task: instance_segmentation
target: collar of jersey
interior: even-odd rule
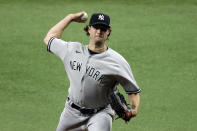
[[[95,53],[91,54],[88,48],[88,45],[85,46],[86,50],[86,54],[87,52],[90,56],[95,57],[103,57],[107,55],[110,49],[111,48],[107,48],[107,50],[103,52],[99,53],[97,53],[93,54]]]

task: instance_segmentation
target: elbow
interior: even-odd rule
[[[60,38],[58,35],[54,34],[49,34],[49,32],[43,40],[44,43],[47,47],[48,45],[49,40],[53,37]]]

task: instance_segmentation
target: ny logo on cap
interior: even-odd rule
[[[98,19],[100,20],[104,20],[104,15],[99,15]]]

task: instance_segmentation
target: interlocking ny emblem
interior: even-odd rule
[[[104,15],[99,15],[98,19],[100,20],[104,20]]]

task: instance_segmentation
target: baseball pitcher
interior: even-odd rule
[[[111,33],[110,18],[108,15],[101,13],[94,13],[91,17],[88,25],[84,29],[89,38],[89,42],[86,46],[79,42],[70,42],[62,40],[61,37],[63,32],[70,23],[74,22],[81,23],[85,23],[87,19],[86,11],[73,14],[69,14],[49,30],[44,40],[44,42],[47,46],[48,51],[58,56],[62,61],[70,82],[70,85],[67,99],[65,103],[65,107],[61,115],[56,131],[111,131],[112,123],[115,113],[121,118],[127,122],[138,114],[138,110],[140,102],[140,98],[139,94],[140,90],[135,80],[130,67],[126,60],[118,53],[112,49],[108,47],[105,43]],[[130,107],[129,107],[124,99],[124,96],[117,92],[117,85],[120,84],[128,95]]]

